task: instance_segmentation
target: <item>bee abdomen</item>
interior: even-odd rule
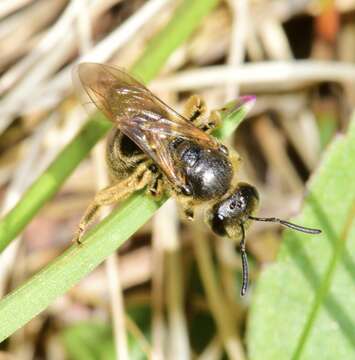
[[[115,179],[122,180],[131,175],[134,170],[138,164],[147,159],[147,157],[138,146],[118,129],[112,129],[107,139],[106,154],[106,158],[107,164],[111,174]]]

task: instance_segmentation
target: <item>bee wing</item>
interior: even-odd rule
[[[172,109],[153,94],[143,85],[123,70],[106,65],[94,63],[83,63],[78,65],[77,69],[74,75],[74,83],[82,94],[86,93],[94,104],[114,123],[119,127],[121,131],[133,141],[149,156],[155,161],[170,180],[177,185],[181,185],[185,183],[180,170],[175,166],[169,145],[170,141],[177,137],[197,142],[206,147],[217,148],[218,144],[215,140]]]

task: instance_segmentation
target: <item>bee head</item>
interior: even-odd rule
[[[212,206],[207,212],[207,221],[214,233],[220,236],[226,236],[233,240],[240,239],[240,251],[242,262],[242,279],[241,296],[245,295],[248,285],[248,266],[245,243],[245,230],[251,220],[277,223],[297,231],[310,234],[319,234],[322,230],[305,227],[274,217],[267,218],[259,217],[255,217],[254,213],[258,207],[259,197],[257,190],[252,186],[246,183],[239,183],[236,188],[223,199]]]
[[[256,188],[246,183],[239,183],[232,193],[226,198],[214,204],[207,212],[207,220],[212,230],[219,236],[227,236],[230,238],[237,238],[240,233],[241,225],[247,225],[249,218],[249,216],[255,212],[258,206],[259,200],[259,196]]]

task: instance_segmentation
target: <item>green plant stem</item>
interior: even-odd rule
[[[89,233],[82,245],[73,245],[42,270],[31,278],[28,282],[18,288],[0,302],[0,342],[41,311],[60,295],[64,293],[84,276],[97,266],[121,244],[136,231],[137,227],[144,224],[159,205],[145,196],[141,193],[137,193],[121,206],[120,209],[102,221],[99,226]]]
[[[2,251],[24,228],[34,216],[42,207],[58,190],[63,183],[73,171],[80,162],[86,157],[90,150],[96,143],[109,129],[110,125],[102,116],[98,117],[86,123],[80,132],[60,153],[56,159],[32,185],[26,192],[21,199],[16,205],[0,222],[0,251]]]
[[[0,341],[5,339],[44,309],[56,298],[65,292],[99,264],[136,230],[147,221],[159,205],[141,194],[137,194],[120,206],[119,211],[115,211],[96,228],[85,237],[85,243],[81,246],[74,245],[24,284],[11,293],[0,302]],[[23,229],[39,210],[57,191],[66,179],[95,144],[106,132],[111,127],[95,115],[84,127],[71,143],[67,145],[45,172],[38,178],[24,195],[20,201],[0,222],[0,250],[4,249]],[[171,21],[158,35],[153,38],[141,57],[132,68],[132,72],[140,76],[143,81],[148,82],[154,77],[170,55],[197,27],[207,13],[211,11],[218,1],[214,0],[185,0],[177,10]]]
[[[80,162],[85,158],[92,148],[107,132],[110,126],[101,115],[95,114],[87,123],[80,132],[60,153],[48,168],[32,185],[25,193],[17,204],[0,222],[0,252],[4,249],[24,228],[49,199],[54,195]],[[152,39],[139,59],[132,67],[131,71],[145,82],[151,81],[157,74],[173,51],[180,46],[197,27],[205,16],[217,4],[218,0],[185,0],[177,10],[169,23]]]

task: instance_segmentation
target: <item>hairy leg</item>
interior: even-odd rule
[[[209,133],[221,123],[221,117],[217,111],[212,111],[208,117],[207,111],[207,107],[203,99],[196,95],[192,95],[187,101],[185,105],[184,112],[184,116],[192,122],[195,126],[208,133]]]
[[[178,195],[177,198],[178,201],[181,206],[182,210],[182,214],[184,218],[190,221],[194,220],[194,211],[195,205],[197,205],[194,200],[189,197]]]
[[[155,198],[156,200],[160,200],[163,196],[165,192],[166,186],[165,180],[163,178],[160,174],[153,176],[153,180],[152,180],[150,185],[147,189],[148,194],[149,194]]]
[[[114,204],[125,199],[134,192],[143,188],[150,184],[152,180],[152,174],[145,164],[142,164],[137,167],[136,171],[129,176],[129,177],[122,181],[112,185],[98,192],[92,202],[88,207],[80,221],[76,234],[73,240],[81,244],[81,239],[88,227],[97,216],[101,207]]]

